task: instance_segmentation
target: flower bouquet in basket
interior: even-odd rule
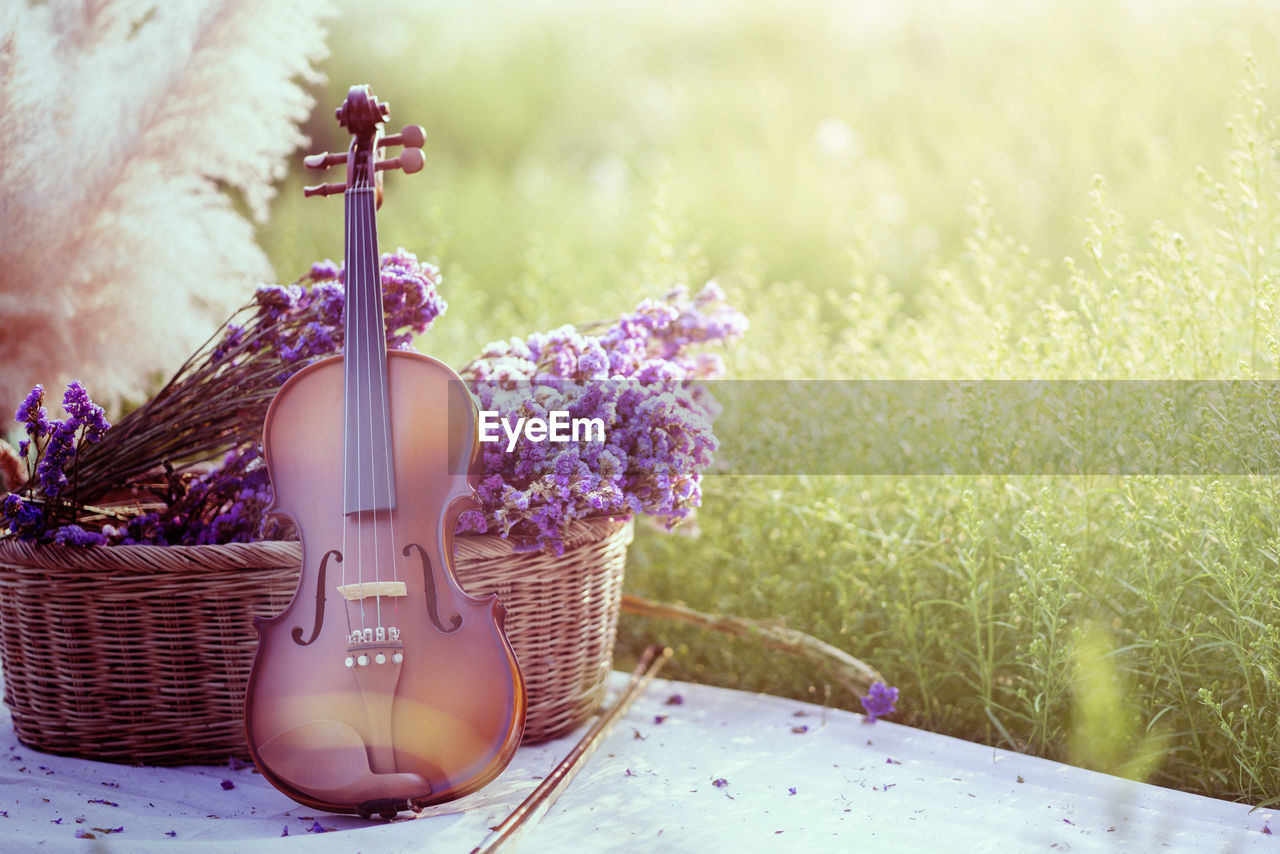
[[[260,445],[267,407],[284,381],[314,361],[342,352],[345,279],[340,266],[324,261],[293,286],[263,286],[152,398],[111,424],[80,383],[71,382],[62,397],[63,418],[52,417],[44,389],[37,385],[16,410],[23,435],[16,448],[0,445],[6,492],[0,502],[0,630],[9,701],[20,738],[46,750],[130,761],[197,761],[245,751],[239,713],[255,643],[249,619],[280,612],[296,587],[299,548],[287,522],[264,514],[273,497]],[[699,347],[740,336],[747,322],[711,283],[694,295],[680,288],[611,322],[543,333],[491,345],[461,371],[484,415],[477,509],[460,516],[455,543],[459,580],[472,594],[498,593],[507,609],[507,633],[520,659],[530,697],[525,737],[552,737],[579,725],[601,701],[610,664],[626,548],[637,513],[674,526],[701,502],[701,472],[712,461],[715,402],[695,381],[722,374],[723,362]],[[381,258],[388,347],[405,349],[445,311],[438,270],[402,250]],[[561,418],[588,426],[580,435],[556,433]],[[154,704],[112,703],[112,697],[153,696]],[[70,628],[51,641],[48,626]]]

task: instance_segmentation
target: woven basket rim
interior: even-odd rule
[[[455,535],[453,542],[456,552],[479,557],[498,557],[514,554],[518,551],[535,554],[547,550],[536,547],[536,540],[517,537],[506,537],[493,533],[468,533]],[[564,551],[569,551],[587,541],[602,539],[633,522],[631,515],[617,514],[596,516],[570,520],[562,538]]]
[[[199,566],[201,571],[240,570],[250,567],[284,567],[297,563],[297,544],[280,541],[186,546],[130,545],[86,547],[67,545],[30,543],[9,538],[0,540],[0,565],[34,567],[49,570],[111,570],[115,571],[142,570],[150,572],[182,569]]]
[[[300,540],[270,540],[198,545],[160,545],[138,544],[102,546],[80,546],[22,541],[11,537],[0,537],[0,564],[54,567],[104,567],[154,566],[173,563],[175,559],[200,560],[204,568],[289,565],[299,560]],[[454,536],[455,549],[473,556],[496,557],[523,551],[541,551],[524,547],[534,544],[532,540],[504,537],[496,533],[469,533]],[[603,537],[632,522],[632,516],[619,514],[595,516],[570,520],[563,536],[564,550],[570,550],[585,541]],[[211,558],[215,567],[207,566]]]

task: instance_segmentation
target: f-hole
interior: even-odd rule
[[[295,643],[301,646],[305,646],[314,642],[321,631],[324,613],[326,583],[325,583],[327,564],[331,556],[341,563],[343,559],[341,553],[335,548],[324,555],[318,570],[315,617],[313,630],[310,639],[303,640],[303,631],[301,626],[295,626],[292,630],[292,637]]]
[[[450,627],[446,628],[441,622],[438,612],[438,598],[430,561],[424,549],[419,544],[413,543],[405,547],[403,555],[408,557],[413,549],[417,549],[423,567],[424,583],[428,612],[431,621],[438,631],[444,634],[448,634],[457,631],[462,623],[461,615],[455,613],[450,619]]]

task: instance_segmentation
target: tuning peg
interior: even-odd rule
[[[326,152],[315,154],[304,157],[304,164],[307,168],[316,169],[324,169],[341,163],[345,163],[348,155],[344,153],[333,154]]]
[[[414,173],[422,169],[425,162],[425,157],[419,148],[405,148],[398,157],[388,160],[378,161],[375,166],[376,171],[392,169],[402,169],[407,173]]]
[[[329,183],[318,185],[304,187],[304,196],[309,198],[316,195],[325,196],[343,192],[347,189],[346,183]]]
[[[381,144],[389,146],[401,145],[411,148],[421,148],[425,141],[425,131],[421,126],[415,125],[405,126],[401,133],[385,137],[381,140]]]

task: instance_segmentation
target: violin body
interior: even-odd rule
[[[418,353],[390,352],[388,366],[398,506],[395,511],[344,517],[341,486],[343,373],[341,356],[305,368],[282,388],[267,413],[264,448],[275,493],[273,511],[293,518],[303,543],[303,569],[297,594],[281,615],[258,622],[259,644],[246,701],[246,730],[253,757],[267,779],[300,803],[336,812],[370,812],[419,806],[460,797],[484,785],[504,768],[520,742],[525,710],[525,689],[512,651],[502,631],[503,610],[494,597],[479,599],[462,591],[451,569],[452,534],[457,516],[466,507],[472,493],[467,471],[476,448],[474,406],[461,380],[442,364]],[[361,605],[369,625],[379,622],[371,610],[382,608],[382,625],[399,629],[402,662],[393,662],[392,643],[368,645],[371,660],[381,647],[386,662],[349,666],[348,622],[358,628]],[[394,577],[404,581],[409,595],[348,600],[334,590],[341,585]]]
[[[475,406],[463,381],[443,363],[415,352],[387,351],[374,213],[377,170],[412,160],[376,161],[385,109],[365,87],[354,87],[338,118],[354,130],[345,186],[347,201],[347,250],[344,354],[305,367],[283,385],[268,410],[262,445],[275,496],[270,512],[292,518],[302,542],[302,567],[297,593],[276,617],[255,619],[259,641],[245,699],[246,737],[255,762],[267,780],[301,804],[330,811],[394,816],[398,811],[454,799],[480,788],[505,768],[521,740],[526,708],[524,680],[503,630],[504,613],[495,596],[477,599],[460,588],[452,565],[452,538],[458,515],[475,502],[469,473],[478,456]],[[394,144],[412,145],[409,127]],[[337,162],[342,156],[325,154],[315,164]]]

